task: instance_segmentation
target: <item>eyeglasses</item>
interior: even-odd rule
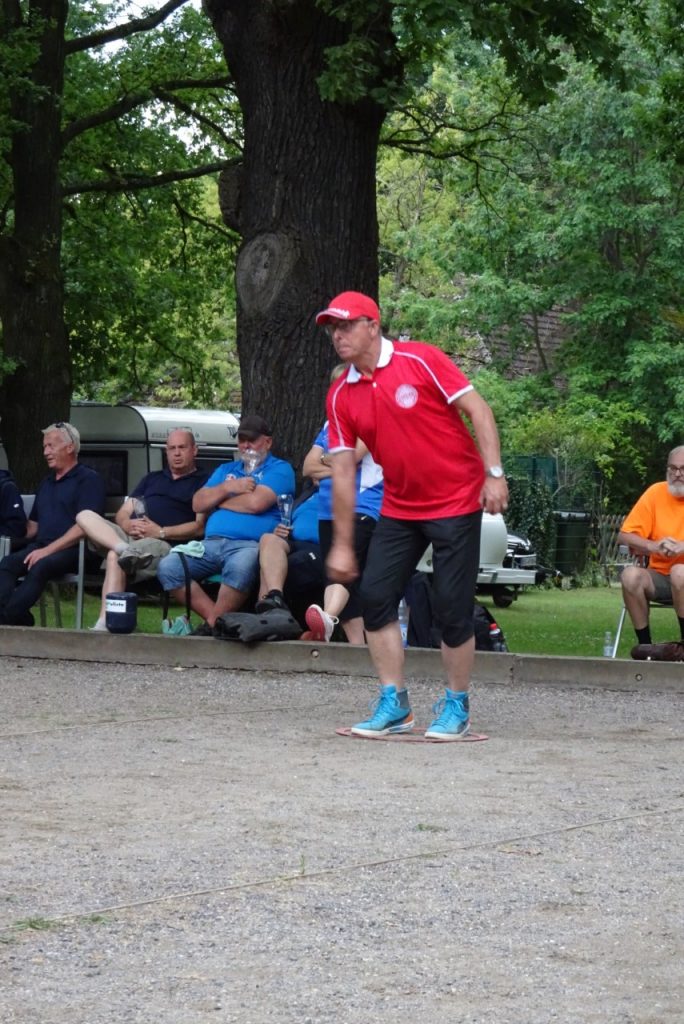
[[[60,421],[55,423],[56,428],[64,430],[66,432],[72,443],[76,444],[76,438],[74,432],[74,430],[68,422]]]
[[[681,466],[669,465],[667,467],[667,475],[674,477],[676,476],[684,478],[684,465]]]
[[[326,329],[331,339],[336,331],[337,332],[345,334],[351,331],[354,327],[360,323],[367,323],[371,322],[369,318],[365,317],[361,317],[353,320],[337,321],[334,323],[326,325]]]

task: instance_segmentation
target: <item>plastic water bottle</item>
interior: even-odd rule
[[[612,655],[613,644],[612,635],[610,631],[606,631],[604,636],[603,647],[603,656],[611,659]]]
[[[406,647],[408,642],[409,609],[403,596],[398,607],[398,618],[401,634],[403,646]]]
[[[490,642],[490,650],[497,652],[502,652],[506,651],[506,646],[503,640],[503,635],[499,626],[495,622],[491,623],[489,628]]]

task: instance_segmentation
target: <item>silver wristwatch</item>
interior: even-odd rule
[[[500,479],[504,477],[505,473],[503,467],[500,465],[494,465],[489,467],[486,471],[486,475],[495,479]]]

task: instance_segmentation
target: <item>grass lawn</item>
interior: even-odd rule
[[[614,638],[622,605],[620,587],[616,585],[563,590],[559,589],[530,588],[522,591],[517,600],[507,609],[496,608],[489,597],[480,598],[500,624],[511,652],[598,657],[602,655],[604,636],[609,629]],[[651,625],[654,642],[678,639],[679,629],[673,609],[655,608],[651,612]],[[626,618],[617,657],[627,657],[636,640],[630,619]]]
[[[495,608],[489,596],[478,599],[491,611],[503,630],[511,652],[575,656],[599,657],[602,653],[604,633],[609,629],[614,636],[621,608],[621,597],[619,585],[562,590],[558,589],[530,588],[521,592],[519,598],[508,609]],[[677,639],[680,631],[672,609],[654,608],[651,615],[654,642]],[[138,632],[161,633],[161,605],[142,602],[138,610]],[[99,613],[99,598],[87,593],[84,617],[86,628],[94,623]],[[74,602],[64,591],[61,602],[63,623],[67,628],[74,628]],[[618,656],[629,657],[629,651],[636,641],[628,619],[623,630]],[[48,625],[54,625],[52,602],[48,596]],[[169,612],[172,618],[183,610],[173,606]],[[199,621],[195,615],[192,624],[197,625]]]

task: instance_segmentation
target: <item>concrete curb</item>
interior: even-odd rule
[[[367,649],[342,643],[320,644],[297,641],[248,645],[200,637],[169,637],[153,634],[116,635],[64,629],[0,627],[3,655],[21,658],[109,663],[125,665],[158,665],[261,672],[304,673],[357,676],[363,679],[375,678]],[[474,681],[512,686],[534,684],[621,690],[650,690],[684,692],[684,663],[638,662],[622,659],[574,658],[477,652],[475,662]],[[407,676],[442,679],[441,655],[438,650],[410,648],[407,652]]]

